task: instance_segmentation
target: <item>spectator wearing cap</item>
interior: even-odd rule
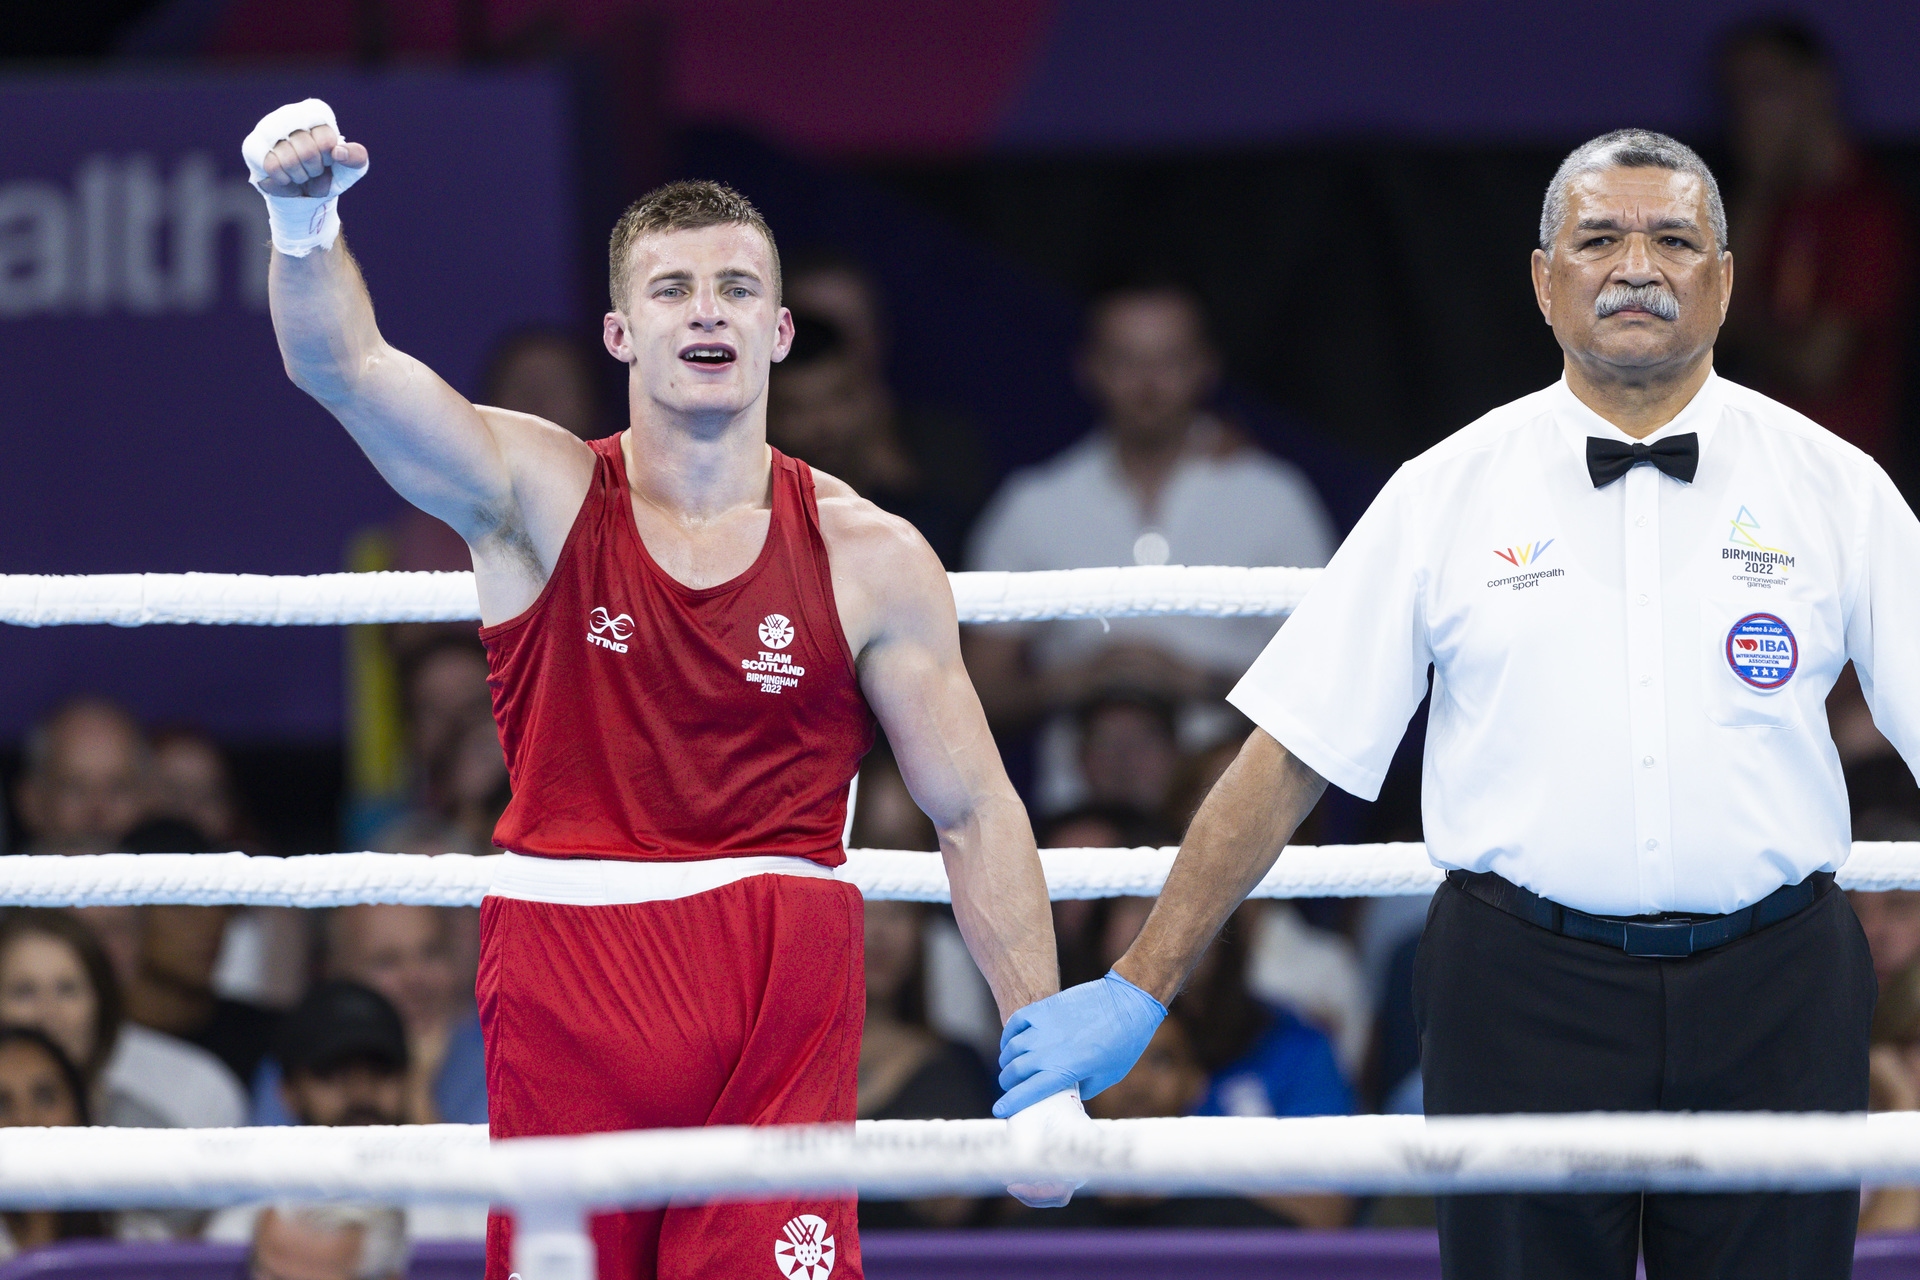
[[[404,1023],[394,1005],[373,988],[336,978],[315,986],[285,1018],[274,1050],[284,1072],[279,1087],[283,1108],[298,1124],[330,1126],[395,1125],[408,1123],[406,1108],[409,1053]],[[413,1239],[483,1239],[487,1214],[485,1204],[411,1206],[406,1211],[407,1233]],[[209,1241],[236,1242],[250,1240],[264,1205],[234,1207],[215,1214],[204,1235]]]
[[[402,1280],[408,1271],[410,1249],[404,1213],[392,1207],[350,1204],[278,1204],[257,1213],[253,1223],[248,1262],[249,1280]]]
[[[287,1016],[278,1038],[276,1052],[282,1068],[280,1090],[283,1106],[296,1123],[328,1126],[406,1123],[406,1088],[409,1053],[403,1022],[392,1004],[377,992],[358,983],[335,979],[319,985]]]
[[[407,1042],[408,1062],[403,1110],[407,1122],[486,1123],[488,1118],[482,1038],[473,1002],[462,988],[462,973],[455,959],[451,909],[403,904],[361,904],[336,909],[328,915],[326,930],[329,971],[332,977],[360,983],[386,997],[400,1016]],[[295,1122],[281,1095],[282,1070],[278,1058],[268,1057],[254,1077],[254,1124],[289,1124]]]

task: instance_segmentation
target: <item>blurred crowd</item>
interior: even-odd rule
[[[0,1125],[200,1126],[484,1123],[487,1085],[473,998],[477,912],[415,906],[355,906],[323,911],[149,906],[0,912]],[[769,438],[917,526],[950,569],[1035,570],[1141,564],[1324,565],[1340,537],[1311,481],[1217,408],[1221,366],[1201,299],[1175,275],[1122,279],[1091,302],[1075,368],[1100,425],[1057,457],[996,482],[981,436],[961,413],[898,396],[888,377],[889,316],[879,283],[855,257],[819,249],[788,255],[786,287],[797,339],[769,388]],[[1740,284],[1722,346],[1726,371],[1802,409],[1902,473],[1898,431],[1911,243],[1907,212],[1845,128],[1831,66],[1810,31],[1773,22],[1736,34],[1721,55]],[[1088,1105],[1098,1117],[1311,1115],[1421,1108],[1410,976],[1426,906],[1422,899],[1248,904],[1232,918],[1131,1075]],[[1019,770],[1043,847],[1171,846],[1251,728],[1222,699],[1277,623],[1168,617],[969,628],[965,655],[991,724]],[[353,640],[352,795],[341,828],[350,846],[410,854],[485,853],[509,792],[479,644],[469,627],[362,628]],[[188,727],[143,727],[117,705],[85,697],[55,708],[28,736],[10,800],[23,853],[274,851],[261,846],[221,746]],[[867,1010],[857,1100],[862,1118],[973,1118],[990,1114],[999,1018],[946,908],[874,901],[866,913]],[[485,1211],[279,1206],[224,1211],[0,1214],[7,1251],[76,1236],[253,1240],[256,1275],[377,1277],[403,1271],[407,1238],[474,1237]],[[1007,1201],[944,1199],[863,1205],[864,1226],[1341,1224],[1431,1221],[1420,1201],[1292,1198],[1085,1197],[1061,1213],[1035,1214]],[[1920,1109],[1920,893],[1853,894],[1882,984],[1872,1069],[1876,1107]],[[613,429],[589,349],[566,333],[528,330],[499,347],[480,398],[548,418],[589,439]],[[1874,723],[1850,669],[1829,705],[1861,839],[1920,840],[1920,789]],[[1054,904],[1063,982],[1095,978],[1127,947],[1153,903],[1126,898]],[[882,741],[862,768],[853,845],[931,852],[935,838]],[[359,568],[461,569],[468,553],[446,526],[414,514],[369,542]],[[1920,1190],[1885,1189],[1868,1198],[1862,1229],[1920,1229]],[[1362,828],[1347,837],[1417,838],[1417,830]]]
[[[198,1127],[486,1122],[486,1082],[472,989],[477,955],[477,911],[400,905],[359,905],[321,911],[148,904],[68,910],[18,908],[0,912],[0,1124]],[[260,851],[221,747],[190,729],[145,730],[117,705],[84,697],[58,708],[30,733],[12,797],[25,852],[47,854]],[[116,1214],[5,1214],[0,1242],[6,1251],[73,1236],[250,1238],[258,1213],[135,1212]],[[456,807],[423,782],[420,807],[392,823],[390,851],[422,854],[471,849]],[[409,1210],[406,1237],[474,1237],[484,1231],[484,1205],[460,1210]],[[374,1221],[325,1224],[291,1214],[278,1227],[292,1239],[379,1231]],[[442,705],[416,698],[425,732]],[[433,666],[413,667],[418,683],[434,685]]]

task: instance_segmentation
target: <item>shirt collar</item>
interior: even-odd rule
[[[1175,476],[1220,454],[1227,429],[1221,421],[1211,414],[1203,412],[1195,416],[1173,470]],[[1103,424],[1088,436],[1089,455],[1096,459],[1113,484],[1130,489],[1131,485],[1121,468],[1111,430]]]
[[[1633,444],[1634,439],[1591,409],[1572,392],[1564,375],[1551,390],[1556,423],[1578,456],[1585,458],[1585,438],[1595,436]],[[1650,444],[1673,436],[1692,432],[1698,434],[1700,450],[1704,454],[1721,417],[1724,395],[1722,380],[1711,370],[1705,382],[1679,414],[1640,442]]]

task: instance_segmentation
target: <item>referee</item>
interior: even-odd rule
[[[1399,469],[1230,699],[1259,726],[1196,817],[1152,917],[1111,974],[1022,1009],[1002,1040],[1002,1115],[1077,1081],[1089,1097],[1126,1073],[1219,925],[1269,868],[1328,782],[1371,799],[1433,672],[1422,796],[1427,849],[1448,875],[1432,904],[1414,975],[1427,1113],[1864,1110],[1875,981],[1863,933],[1832,879],[1850,850],[1848,806],[1823,701],[1846,661],[1854,661],[1878,725],[1911,762],[1920,757],[1920,522],[1871,458],[1790,409],[1714,375],[1711,354],[1734,284],[1724,208],[1714,177],[1693,150],[1657,133],[1624,130],[1591,141],[1568,156],[1548,188],[1531,272],[1538,303],[1566,357],[1560,382],[1492,412]],[[1438,1210],[1445,1275],[1455,1279],[1631,1278],[1642,1246],[1651,1279],[1849,1276],[1859,1196],[1844,1193],[1444,1196]]]

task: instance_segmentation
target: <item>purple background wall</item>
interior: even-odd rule
[[[1017,1230],[958,1232],[872,1232],[861,1243],[870,1280],[1155,1280],[1165,1277],[1209,1277],[1215,1280],[1439,1280],[1438,1246],[1433,1232],[1401,1230],[1302,1232],[1255,1229],[1231,1231],[1138,1229],[1130,1230]],[[242,1246],[159,1244],[122,1245],[78,1242],[32,1251],[0,1266],[0,1280],[243,1280],[246,1273]],[[1864,1236],[1856,1247],[1855,1280],[1903,1280],[1920,1274],[1920,1235]],[[478,1244],[432,1243],[416,1246],[410,1280],[474,1280],[480,1275],[484,1252]]]
[[[286,76],[12,80],[0,94],[0,467],[0,572],[226,571],[308,573],[338,570],[354,532],[392,517],[399,505],[341,428],[285,380],[255,272],[264,257],[264,223],[238,157],[238,142],[265,109],[308,94],[328,99],[374,152],[374,170],[343,209],[346,234],[368,275],[386,336],[471,392],[488,345],[515,325],[564,319],[573,305],[573,213],[564,86],[546,74],[411,72],[370,78],[329,70]],[[342,634],[335,628],[59,628],[35,631],[0,626],[0,729],[8,738],[62,697],[87,689],[123,699],[148,721],[198,723],[226,737],[326,738],[340,732]],[[195,268],[195,247],[218,243],[216,270]]]

